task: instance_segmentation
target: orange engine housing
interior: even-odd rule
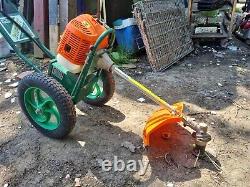
[[[58,54],[62,55],[65,58],[70,62],[77,65],[83,65],[84,63],[91,46],[94,45],[99,36],[105,31],[106,31],[106,28],[94,18],[91,15],[87,14],[83,14],[70,21],[67,25],[65,30],[62,36],[57,50]],[[99,46],[99,49],[106,48],[108,47],[108,37],[106,37]]]

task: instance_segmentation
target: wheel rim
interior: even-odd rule
[[[102,76],[98,76],[100,77],[91,84],[93,85],[92,88],[90,92],[87,96],[88,99],[96,100],[97,99],[104,96],[104,91],[103,87],[104,87],[103,83],[104,85],[103,80],[103,76],[101,75]]]
[[[25,106],[29,114],[34,121],[41,127],[47,130],[53,130],[57,129],[60,123],[61,119],[61,117],[57,107],[55,103],[51,97],[39,88],[32,87],[28,89],[27,89],[24,95],[24,100]]]

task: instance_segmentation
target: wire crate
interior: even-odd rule
[[[188,28],[188,23],[182,3],[177,6],[175,0],[175,3],[170,3],[169,1],[159,0],[149,0],[145,1],[141,1],[135,4],[134,5],[134,16],[137,21],[144,43],[151,66],[154,71],[161,71],[166,69],[173,64],[188,54],[193,50],[193,44],[191,38],[191,34]]]

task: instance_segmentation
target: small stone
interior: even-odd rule
[[[11,79],[8,79],[4,82],[6,83],[10,83],[11,81]]]
[[[213,115],[214,115],[218,114],[214,111],[209,112]]]
[[[130,150],[130,152],[135,153],[135,151],[136,147],[130,142],[126,141],[122,143],[121,146],[126,148]]]
[[[87,142],[82,141],[78,141],[79,144],[83,147],[85,147],[86,143]]]
[[[80,174],[76,174],[76,178],[79,178],[83,175]]]
[[[20,84],[17,82],[16,82],[11,84],[8,86],[15,88]]]
[[[11,101],[11,103],[15,103],[16,98],[12,98]]]
[[[216,84],[220,87],[222,87],[224,86],[220,83],[218,83]]]
[[[142,103],[146,101],[145,100],[144,98],[139,98],[138,101]]]
[[[196,118],[188,117],[188,121],[196,121]]]
[[[1,64],[4,63],[4,65],[7,60],[5,59],[1,59],[0,62]]]
[[[174,187],[174,184],[172,182],[168,182],[166,186],[169,187]]]
[[[243,61],[246,61],[246,58],[242,58]]]
[[[6,99],[10,98],[12,95],[12,93],[10,92],[5,93],[5,97],[4,95],[5,99]]]
[[[11,61],[8,63],[7,62],[7,67],[10,72],[16,72],[18,68],[17,67],[15,63]]]
[[[217,53],[216,55],[215,53],[215,57],[220,58],[224,58],[224,55],[222,54]]]
[[[3,187],[8,187],[10,185],[6,183],[6,185],[5,183]]]
[[[65,177],[65,179],[69,179],[70,177],[70,175],[68,173]]]
[[[0,72],[6,71],[7,69],[5,66],[4,68],[0,68]]]
[[[220,64],[218,63],[215,65],[220,66]]]
[[[81,187],[81,185],[80,178],[75,178],[75,187]]]
[[[228,50],[229,49],[232,51],[237,51],[237,47],[235,46],[228,46]]]

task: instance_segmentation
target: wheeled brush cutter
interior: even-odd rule
[[[192,121],[188,121],[187,117],[183,114],[183,104],[179,103],[171,105],[160,98],[144,86],[117,68],[111,59],[109,54],[114,38],[114,30],[87,14],[81,15],[69,22],[62,36],[58,48],[58,55],[56,56],[45,47],[40,41],[35,32],[33,32],[31,27],[9,0],[1,0],[0,15],[0,31],[10,45],[16,53],[22,60],[33,68],[36,72],[25,77],[21,80],[18,88],[19,102],[23,112],[35,128],[45,135],[52,138],[63,138],[71,132],[75,125],[76,119],[75,104],[82,101],[91,105],[101,106],[108,102],[112,97],[114,92],[115,86],[113,75],[115,73],[142,91],[143,93],[162,107],[159,111],[155,112],[148,121],[143,133],[145,146],[150,146],[154,139],[151,138],[154,133],[164,138],[164,132],[161,127],[166,127],[171,124],[182,124],[189,127],[195,131],[195,143],[198,150],[204,151],[207,144],[212,138],[207,132],[207,124],[199,124]],[[51,60],[48,67],[48,75],[44,74],[41,69],[23,54],[22,54],[17,45],[26,42],[32,42],[38,46]]]

